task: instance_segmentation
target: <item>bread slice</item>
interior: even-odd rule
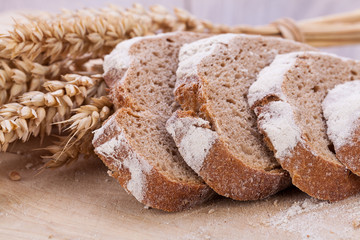
[[[224,34],[201,40],[185,45],[180,52],[180,60],[175,91],[176,100],[180,103],[183,110],[190,110],[194,112],[177,112],[167,121],[167,130],[173,137],[185,161],[203,178],[205,182],[219,194],[238,200],[254,200],[264,198],[285,188],[291,183],[288,173],[281,168],[263,142],[262,137],[257,131],[255,115],[248,106],[246,95],[249,87],[255,80],[258,72],[272,61],[276,54],[309,49],[313,48],[302,44],[277,38],[268,38],[257,36],[234,34]]]
[[[97,154],[109,168],[112,176],[118,180],[122,186],[138,200],[148,206],[168,211],[176,211],[188,208],[207,200],[214,192],[186,165],[178,151],[171,137],[166,131],[165,126],[166,121],[172,113],[178,106],[175,102],[173,92],[176,79],[175,73],[178,65],[178,51],[183,44],[208,36],[204,34],[178,32],[150,37],[137,38],[120,43],[112,53],[105,58],[104,66],[106,82],[111,86],[110,96],[118,110],[95,134],[93,144]]]
[[[249,104],[253,107],[258,118],[258,128],[263,133],[270,148],[275,152],[275,156],[283,168],[289,172],[292,178],[292,183],[303,191],[316,198],[333,201],[341,200],[360,191],[360,178],[351,173],[346,167],[339,162],[334,153],[333,146],[326,135],[326,126],[323,116],[321,105],[328,91],[337,85],[354,79],[360,72],[360,62],[324,53],[312,52],[297,52],[277,56],[270,66],[262,70],[256,82],[250,87],[248,96]]]
[[[336,87],[329,91],[322,104],[323,113],[327,124],[327,133],[329,138],[334,145],[336,156],[340,162],[341,162],[356,175],[360,176],[360,100],[360,80],[356,80],[337,85]]]

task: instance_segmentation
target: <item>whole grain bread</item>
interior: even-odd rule
[[[247,101],[248,88],[254,82],[259,71],[271,63],[276,54],[294,51],[314,49],[306,45],[281,39],[237,34],[223,34],[184,45],[180,52],[180,60],[175,91],[175,96],[184,111],[178,111],[167,121],[167,130],[173,137],[185,161],[203,178],[205,182],[219,194],[238,200],[254,200],[267,197],[289,186],[290,180],[288,173],[282,169],[264,143],[256,125],[256,116],[249,107]]]
[[[337,85],[336,87],[329,91],[322,104],[323,113],[326,120],[328,137],[334,145],[334,149],[336,153],[336,157],[350,170],[357,175],[360,176],[360,104],[360,80],[356,80]]]
[[[148,37],[136,38],[120,43],[112,53],[105,57],[104,68],[106,81],[110,87],[110,95],[117,110],[114,115],[107,120],[100,129],[96,131],[93,142],[97,154],[110,170],[110,175],[117,179],[121,185],[139,201],[148,206],[168,211],[176,211],[188,208],[205,201],[214,193],[186,164],[178,151],[171,137],[165,129],[165,122],[178,107],[174,99],[173,91],[176,79],[175,73],[178,65],[178,52],[182,45],[207,36],[206,34],[201,34],[178,32]]]
[[[277,56],[270,66],[261,71],[256,82],[250,87],[248,97],[249,105],[253,107],[258,118],[258,128],[264,135],[269,147],[273,150],[277,159],[283,168],[291,174],[293,184],[310,195],[319,199],[334,201],[343,199],[358,192],[360,188],[360,178],[353,174],[343,165],[339,162],[334,153],[334,149],[326,133],[326,125],[323,115],[321,105],[328,91],[337,85],[354,79],[360,72],[360,62],[324,53],[312,52],[300,52],[280,55]]]

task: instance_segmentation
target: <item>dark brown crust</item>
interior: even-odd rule
[[[218,139],[211,148],[207,157],[205,158],[203,166],[201,169],[200,174],[206,183],[219,194],[237,200],[256,200],[265,198],[274,194],[290,185],[289,175],[284,171],[279,169],[279,171],[274,170],[267,172],[262,170],[254,169],[244,164],[231,154],[223,143]]]
[[[143,198],[142,203],[148,206],[170,212],[178,211],[190,208],[208,200],[214,193],[206,184],[193,184],[182,182],[177,182],[169,179],[156,169],[156,166],[151,166],[153,167],[150,173],[144,173],[146,176],[146,180],[147,184],[145,188],[146,190]],[[95,150],[95,152],[104,163],[111,171],[111,176],[118,180],[118,181],[127,192],[130,193],[127,187],[127,182],[131,179],[131,175],[128,169],[123,167],[116,167],[116,165],[111,157],[106,157]],[[93,144],[95,148],[108,141],[113,137],[119,134],[118,130],[110,129],[104,129],[105,138],[98,139],[94,139]],[[129,110],[122,108],[115,113],[117,118],[122,114],[128,114]],[[123,162],[122,153],[117,153],[116,155],[117,159]],[[116,118],[111,118],[106,121],[116,121]],[[130,140],[128,144],[132,144]],[[118,127],[121,128],[121,127],[118,123]]]
[[[289,186],[290,180],[288,174],[282,170],[273,170],[268,172],[251,168],[242,163],[242,162],[231,154],[220,139],[216,139],[204,161],[199,174],[212,189],[219,194],[237,200],[256,200],[265,198]],[[196,118],[196,117],[193,111],[177,111],[175,115],[176,118]],[[176,144],[180,142],[180,139],[175,139]]]
[[[292,183],[301,190],[313,197],[323,200],[336,201],[344,199],[359,192],[360,190],[360,178],[353,174],[341,164],[328,161],[321,157],[314,154],[313,148],[306,138],[302,137],[304,143],[298,143],[296,147],[288,154],[291,156],[283,159],[277,159],[283,168],[289,172],[292,179]],[[264,139],[268,146],[273,151],[275,151],[271,143],[271,142],[261,124],[262,118],[259,118],[260,114],[268,111],[268,105],[273,99],[266,96],[262,99],[266,99],[269,101],[258,101],[258,103],[262,102],[263,106],[255,106],[255,112],[258,118],[258,130],[264,135]]]
[[[239,159],[232,155],[219,138],[211,149],[206,158],[199,174],[210,187],[216,192],[221,195],[229,197],[236,200],[255,200],[265,198],[289,186],[291,181],[288,173],[282,169],[270,171],[266,171],[252,168],[246,165]],[[193,75],[184,79],[178,79],[177,86],[175,93],[176,99],[184,109],[188,110],[199,111],[199,115],[212,123],[212,114],[208,110],[206,103],[207,96],[200,83],[206,84],[206,80],[197,75]],[[182,112],[178,117],[184,117],[187,115]],[[253,178],[252,182],[248,181]]]
[[[156,171],[152,171],[146,178],[148,184],[146,185],[147,190],[142,203],[150,207],[163,210],[169,212],[174,212],[189,209],[208,200],[213,195],[213,191],[205,185],[197,185],[183,184],[169,180],[160,173]],[[131,176],[127,169],[121,169],[117,168],[112,164],[112,160],[100,155],[100,158],[111,171],[111,176],[118,180],[121,186],[128,192],[126,185]]]
[[[336,156],[339,160],[341,162],[355,174],[359,176],[360,176],[360,126],[357,126],[357,129],[354,131],[353,136],[351,141],[349,141],[350,143],[343,146],[338,149],[336,149]]]

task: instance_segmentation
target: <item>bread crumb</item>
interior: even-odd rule
[[[15,171],[11,171],[9,174],[9,179],[13,181],[17,181],[21,180],[21,177],[19,173]]]
[[[33,165],[33,163],[27,163],[25,166],[26,169],[30,169]]]
[[[353,225],[354,229],[356,229],[360,228],[360,219],[354,219],[353,221]]]
[[[273,203],[273,205],[277,207],[278,205],[278,200],[276,199]]]
[[[146,205],[145,204],[144,209],[151,209],[151,207]]]
[[[215,212],[215,210],[214,209],[210,209],[208,212],[208,214],[211,214]]]

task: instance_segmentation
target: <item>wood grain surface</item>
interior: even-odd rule
[[[168,213],[153,209],[146,209],[131,196],[126,193],[116,181],[108,176],[106,168],[98,158],[82,159],[68,167],[38,172],[42,164],[39,151],[34,151],[39,145],[38,139],[34,139],[26,144],[16,144],[9,150],[13,153],[0,153],[0,239],[179,239],[305,239],[356,239],[360,232],[356,225],[360,217],[360,204],[357,196],[331,205],[330,203],[313,200],[295,188],[291,188],[265,200],[252,202],[242,202],[218,197],[203,205],[184,212]],[[13,171],[19,172],[21,181],[11,181],[7,175]]]
[[[28,144],[17,143],[10,147],[10,153],[0,153],[0,239],[180,239],[342,239],[360,239],[360,195],[333,204],[314,200],[295,188],[291,188],[265,200],[253,202],[241,202],[219,197],[203,205],[187,211],[176,213],[167,213],[152,209],[146,209],[131,196],[126,193],[116,181],[108,176],[106,168],[98,158],[82,159],[67,167],[39,172],[42,165],[41,152],[33,150],[39,148],[39,139],[32,139]],[[211,9],[200,4],[206,0],[193,1],[158,1],[167,5],[177,4],[188,8],[202,16],[219,13],[222,17],[217,20],[234,21],[226,20],[228,11],[234,16],[237,12],[222,2],[213,2]],[[0,0],[0,8],[10,10],[18,1],[7,1],[4,8],[4,1]],[[235,4],[240,13],[245,13],[246,1],[241,1],[237,6],[234,1],[224,1]],[[11,181],[8,176],[14,170],[21,175],[21,181]],[[13,13],[0,16],[0,22],[5,23]],[[255,19],[261,14],[249,6],[248,16],[253,10]],[[89,4],[98,4],[98,1],[89,1]],[[35,5],[42,1],[32,1]],[[271,1],[276,4],[282,1]],[[282,16],[287,12],[280,12]],[[75,1],[63,1],[67,3]],[[254,1],[257,5],[260,1]],[[40,10],[47,10],[39,7]]]

